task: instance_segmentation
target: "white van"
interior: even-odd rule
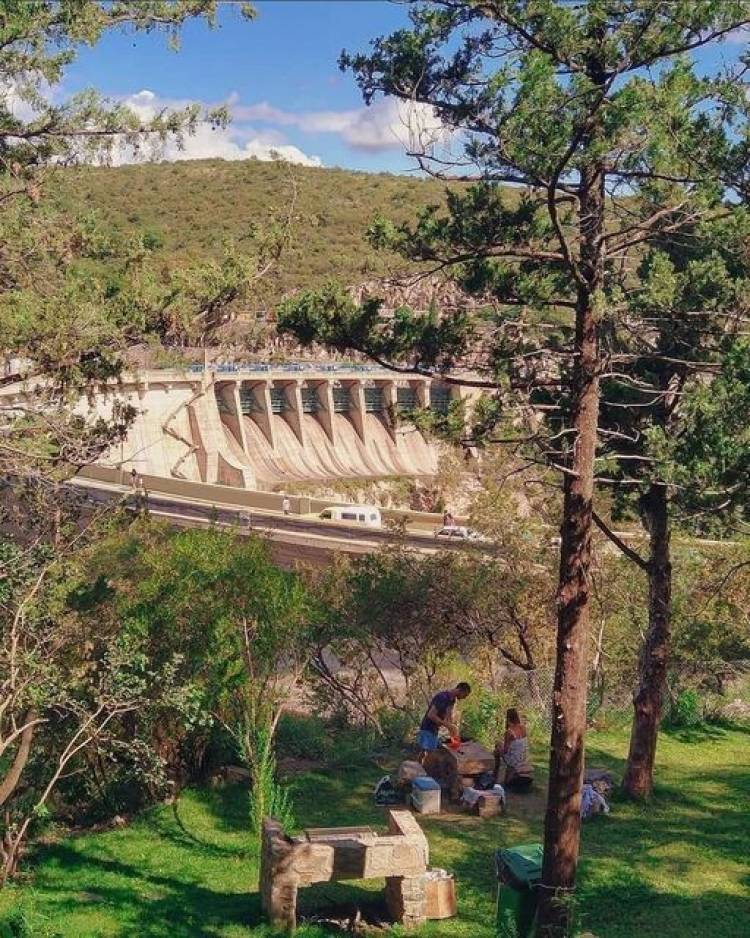
[[[343,506],[332,506],[323,510],[318,517],[325,520],[363,524],[367,526],[380,528],[382,524],[381,513],[377,507],[366,505],[347,505]]]

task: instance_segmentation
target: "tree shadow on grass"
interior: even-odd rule
[[[334,774],[319,772],[310,773],[297,777],[290,787],[298,827],[370,825],[376,828],[387,826],[387,811],[374,803],[374,788],[380,776],[377,769],[373,768],[372,778],[362,781],[362,771],[344,771]]]
[[[661,728],[661,733],[668,738],[687,744],[700,744],[709,743],[728,736],[728,729],[718,724],[698,724],[694,726],[679,727],[675,726],[665,726]]]
[[[674,935],[702,938],[709,935],[737,936],[750,934],[750,896],[742,902],[737,894],[748,881],[738,872],[746,862],[750,831],[746,807],[750,800],[750,766],[723,766],[707,772],[704,767],[686,784],[671,774],[657,786],[654,798],[647,804],[615,799],[611,814],[597,816],[584,823],[582,833],[579,904],[584,916],[583,926],[607,938],[623,938]],[[487,907],[487,898],[497,892],[493,854],[500,847],[542,840],[543,811],[520,817],[512,804],[508,816],[471,829],[465,824],[432,827],[441,857],[451,857],[450,867],[457,877],[459,894],[468,898],[469,916]],[[601,752],[591,751],[588,763],[621,770],[622,761]],[[709,868],[714,879],[709,890],[696,894]],[[724,878],[726,891],[715,885]]]
[[[317,924],[330,934],[351,934],[351,929],[347,928],[347,919],[352,920],[359,916],[364,922],[374,925],[382,925],[390,923],[384,897],[385,880],[368,880],[367,884],[354,882],[337,882],[321,883],[299,891],[297,903],[297,916],[298,924]],[[333,924],[332,920],[335,920],[341,924]]]
[[[674,935],[683,938],[705,938],[710,935],[725,938],[746,938],[750,921],[750,900],[740,895],[715,889],[705,890],[698,895],[687,895],[672,891],[658,890],[634,876],[624,876],[620,878],[608,878],[606,882],[583,881],[578,896],[578,916],[581,926],[607,938],[662,938]]]
[[[251,871],[248,869],[248,890],[240,893],[209,888],[194,876],[163,875],[146,866],[137,866],[106,855],[84,855],[63,843],[47,850],[47,861],[69,873],[78,870],[74,887],[67,889],[57,887],[45,893],[44,911],[54,921],[64,922],[68,918],[81,913],[82,905],[91,902],[99,910],[113,910],[122,935],[137,935],[141,938],[192,938],[197,935],[217,935],[228,926],[243,926],[253,930],[262,920],[258,893],[251,893]],[[81,874],[88,873],[89,884]]]
[[[236,847],[224,846],[214,841],[206,839],[191,829],[183,818],[181,811],[181,804],[179,800],[172,803],[170,815],[165,812],[154,812],[149,821],[149,828],[161,838],[177,846],[187,849],[199,848],[202,852],[218,857],[228,857],[247,858],[253,853],[253,846],[250,841],[249,819],[246,813],[242,821],[225,825],[232,833],[247,833],[248,842],[246,847]]]
[[[189,790],[191,796],[212,819],[212,829],[220,833],[237,834],[249,830],[249,789],[247,784],[223,784],[213,788],[193,788]],[[185,812],[181,810],[181,816]],[[185,799],[181,798],[180,803]]]

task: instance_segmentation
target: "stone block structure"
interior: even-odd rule
[[[293,931],[296,925],[296,908],[298,888],[333,880],[385,878],[385,894],[387,906],[395,921],[407,927],[413,927],[424,923],[426,916],[425,877],[429,860],[428,842],[418,823],[409,811],[389,810],[389,829],[387,834],[380,835],[367,828],[310,829],[297,838],[286,837],[278,821],[267,817],[263,823],[260,884],[262,906],[274,927]]]

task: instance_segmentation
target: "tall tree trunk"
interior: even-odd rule
[[[36,726],[35,718],[37,713],[30,710],[24,716],[22,722],[26,724],[20,736],[15,758],[0,781],[0,807],[11,797],[16,788],[30,756],[32,742]]]
[[[558,599],[557,655],[553,697],[549,785],[544,838],[544,860],[539,908],[538,933],[543,938],[555,938],[566,934],[569,915],[568,899],[575,884],[580,835],[580,812],[586,720],[588,642],[593,474],[598,416],[599,387],[596,372],[596,327],[591,314],[586,325],[586,338],[581,350],[581,389],[575,423],[577,439],[571,467],[572,475],[566,474]]]
[[[660,484],[652,484],[644,501],[645,515],[650,536],[649,581],[649,622],[639,664],[639,685],[634,697],[634,714],[627,765],[623,786],[625,793],[636,798],[646,798],[651,794],[653,786],[653,770],[665,688],[670,636],[672,570],[670,555],[670,535],[667,487]]]
[[[571,414],[574,437],[572,453],[566,464],[559,576],[555,682],[553,692],[549,784],[544,836],[544,855],[537,925],[538,938],[561,938],[568,933],[580,842],[580,814],[586,721],[590,575],[594,472],[599,410],[599,359],[598,324],[601,314],[604,261],[605,172],[602,163],[595,161],[582,168],[579,191],[580,273],[576,310],[575,362],[572,385]],[[595,120],[582,143],[582,150],[595,143],[600,128]],[[603,69],[592,63],[590,77],[602,89],[604,82]]]

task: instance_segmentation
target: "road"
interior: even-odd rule
[[[235,529],[244,534],[255,533],[267,537],[271,543],[274,559],[282,566],[291,567],[300,562],[318,565],[330,562],[332,552],[367,553],[398,540],[410,547],[431,554],[440,548],[455,550],[476,548],[475,544],[437,542],[430,531],[410,529],[401,534],[386,528],[367,528],[334,521],[324,521],[315,516],[286,515],[269,510],[220,505],[170,494],[147,492],[147,506],[150,514],[181,526],[200,527],[212,524]],[[133,504],[132,488],[77,477],[71,484],[90,501],[100,504],[110,504],[125,500]]]

